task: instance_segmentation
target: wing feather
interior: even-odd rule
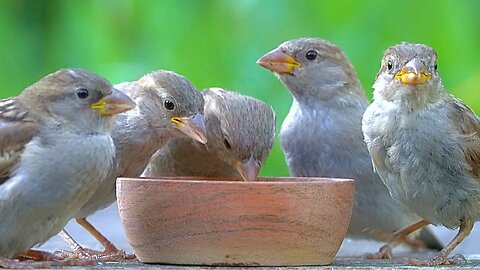
[[[29,142],[38,132],[39,126],[38,122],[27,110],[23,109],[15,97],[12,98],[0,100],[0,180],[0,184],[7,180],[11,170],[18,161],[24,148],[25,144]]]
[[[463,138],[465,143],[460,145],[465,155],[465,161],[469,164],[471,168],[470,172],[476,179],[480,181],[480,120],[470,108],[460,100],[452,97],[450,104],[454,105],[453,112],[449,117],[453,122],[452,124],[457,127],[457,130]]]

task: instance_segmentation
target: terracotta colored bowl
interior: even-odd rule
[[[141,178],[118,178],[117,183],[117,196],[120,215],[128,239],[140,261],[147,263],[183,264],[192,265],[249,265],[272,266],[323,265],[331,263],[345,236],[352,212],[354,193],[354,181],[345,179],[305,178],[290,178],[260,178],[252,183],[230,179],[180,178],[151,179]]]

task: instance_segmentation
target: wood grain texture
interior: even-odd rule
[[[339,180],[316,178],[260,178],[254,182],[190,178],[144,179],[118,178],[117,183],[117,196],[120,215],[127,237],[140,261],[150,263],[184,264],[193,265],[251,265],[270,266],[323,265],[331,263],[345,236],[351,216],[354,196],[354,180]]]

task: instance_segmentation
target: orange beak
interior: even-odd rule
[[[131,100],[131,98],[116,88],[112,88],[112,92],[108,95],[102,98],[97,102],[91,105],[91,108],[96,110],[102,115],[113,115],[121,113],[132,109],[136,106],[135,102]]]
[[[424,64],[416,58],[414,58],[408,62],[402,69],[402,70],[395,75],[395,78],[399,79],[404,84],[410,84],[412,85],[423,84],[433,76],[428,72],[428,71]]]
[[[178,129],[186,135],[194,140],[199,142],[203,144],[207,144],[207,133],[203,116],[199,112],[194,115],[189,117],[175,117],[171,118],[171,121],[176,127]]]
[[[257,64],[269,70],[278,74],[288,74],[292,75],[294,68],[298,68],[302,65],[293,57],[285,53],[279,47],[269,52],[263,56],[258,60],[257,59]]]

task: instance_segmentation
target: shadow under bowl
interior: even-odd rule
[[[182,264],[189,265],[281,266],[322,265],[330,264],[341,245],[347,231],[352,211],[354,196],[354,181],[349,179],[287,177],[281,178],[260,178],[252,182],[230,179],[187,177],[158,179],[142,178],[118,178],[117,183],[117,198],[120,215],[128,240],[140,261],[146,263]]]

